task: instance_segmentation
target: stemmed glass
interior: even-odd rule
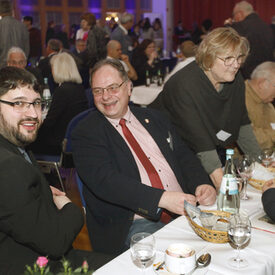
[[[251,177],[254,169],[254,160],[249,157],[250,156],[244,155],[242,159],[239,160],[236,168],[238,173],[242,179],[243,181],[243,189],[240,195],[240,197],[242,200],[246,200],[250,198],[247,195],[247,185],[248,181]]]
[[[268,167],[272,162],[273,160],[273,150],[270,148],[266,148],[262,150],[260,157],[260,159],[263,164],[267,169]]]
[[[237,248],[237,257],[232,257],[228,260],[230,265],[236,268],[242,268],[247,266],[248,264],[247,260],[241,257],[240,254],[240,247],[246,244],[250,240],[251,234],[251,224],[249,219],[247,215],[243,214],[235,214],[230,217],[229,222],[228,233],[229,239]]]
[[[155,255],[156,251],[155,244],[155,239],[153,235],[149,233],[143,232],[139,233],[137,233],[132,236],[130,246],[131,256],[134,263],[136,265],[140,268],[143,273],[145,269],[146,268],[150,266],[151,266],[154,260]]]

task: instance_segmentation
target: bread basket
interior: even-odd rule
[[[209,242],[216,243],[225,243],[229,241],[228,237],[228,233],[225,231],[221,231],[208,229],[204,227],[200,226],[196,223],[187,215],[186,217],[187,217],[192,228],[198,236],[199,236],[203,239]],[[219,211],[206,211],[206,210],[202,212],[205,212],[212,213],[215,215],[226,218],[229,218],[231,214],[229,212]],[[227,221],[225,220],[224,220],[225,222]]]

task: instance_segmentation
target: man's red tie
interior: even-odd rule
[[[119,123],[121,125],[123,133],[126,139],[136,154],[141,163],[145,169],[147,173],[151,183],[152,187],[162,189],[164,189],[160,178],[156,170],[149,159],[148,158],[131,132],[126,125],[126,121],[122,118]],[[161,216],[161,221],[165,223],[168,223],[171,219],[171,217],[164,209]]]

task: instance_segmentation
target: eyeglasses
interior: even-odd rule
[[[26,61],[25,60],[17,61],[12,60],[8,60],[8,64],[12,66],[16,66],[17,65],[22,66],[26,66]]]
[[[231,66],[235,61],[236,60],[239,65],[243,64],[245,61],[246,55],[242,54],[237,57],[237,58],[233,56],[225,57],[227,58],[222,58],[217,56],[217,58],[223,61],[225,66]]]
[[[265,79],[272,85],[270,86],[275,87],[275,84],[271,81],[269,79]]]
[[[36,111],[43,111],[43,110],[45,106],[45,102],[38,100],[37,100],[33,102],[19,101],[11,102],[3,100],[0,100],[0,102],[8,105],[12,106],[14,111],[18,113],[23,113],[27,111],[30,107],[30,105],[34,105],[33,106]]]
[[[92,91],[93,95],[99,97],[97,96],[102,96],[104,94],[104,90],[106,90],[109,94],[113,95],[117,93],[119,90],[119,88],[128,80],[123,81],[121,84],[113,84],[105,88],[92,88]]]

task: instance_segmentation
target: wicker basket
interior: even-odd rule
[[[215,243],[225,243],[229,241],[228,237],[228,233],[224,231],[213,230],[202,227],[197,224],[187,215],[186,217],[187,217],[192,228],[198,236],[207,241]],[[206,210],[203,212],[207,212],[212,213],[221,217],[229,218],[231,214],[229,212],[217,211],[206,211]]]
[[[261,192],[262,190],[262,188],[266,181],[262,180],[254,179],[250,179],[248,183],[253,187],[256,189],[260,190]]]

